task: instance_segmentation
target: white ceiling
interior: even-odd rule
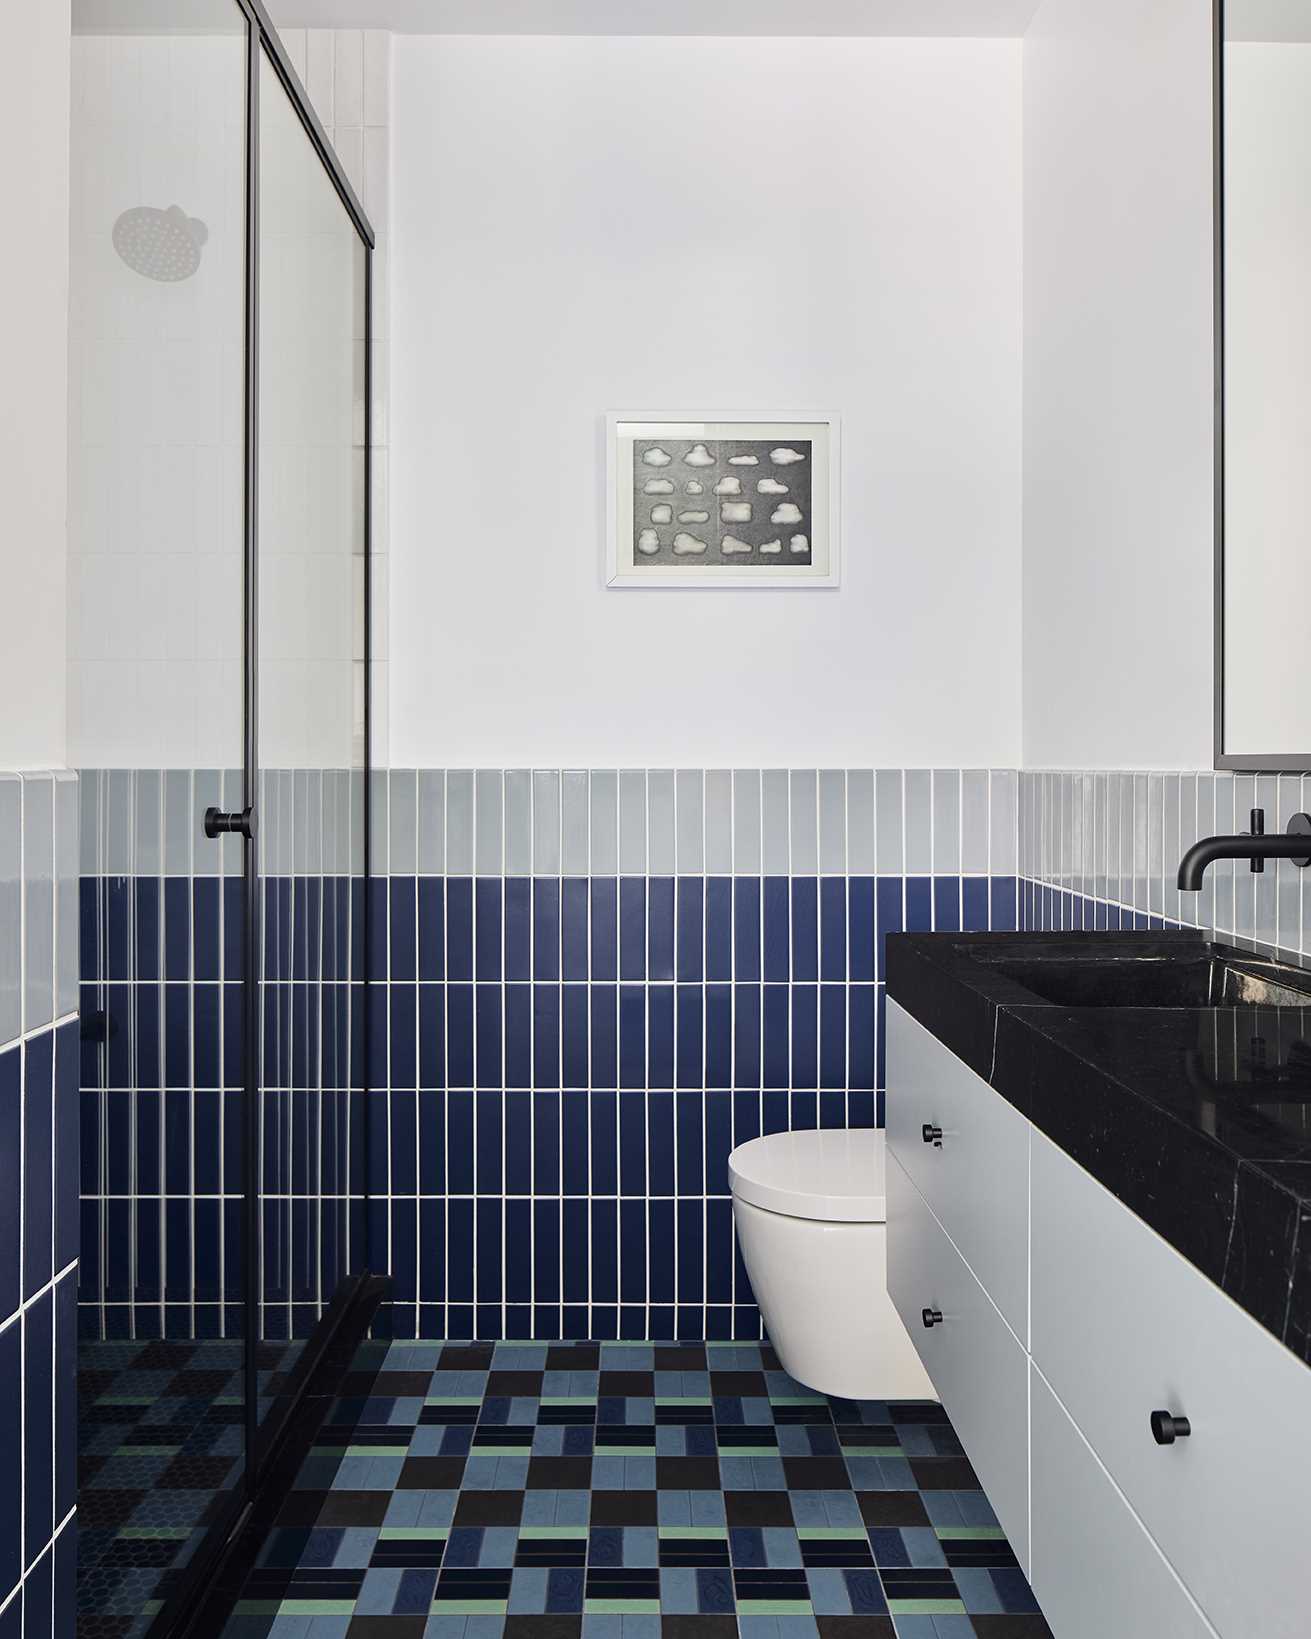
[[[1023,35],[1041,0],[269,0],[269,10],[278,27],[374,27],[409,33],[570,35],[855,36],[1011,37]]]

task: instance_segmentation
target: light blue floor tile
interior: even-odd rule
[[[851,1605],[844,1577],[838,1568],[811,1568],[806,1574],[813,1609],[817,1616],[851,1615]]]
[[[662,1614],[695,1614],[698,1609],[697,1581],[695,1570],[683,1568],[665,1568],[660,1571],[660,1606]]]

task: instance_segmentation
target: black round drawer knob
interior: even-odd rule
[[[943,1318],[941,1311],[926,1306],[922,1311],[922,1324],[927,1329],[931,1329],[936,1325],[942,1324]]]
[[[925,1144],[941,1147],[943,1133],[941,1127],[925,1122],[922,1126],[922,1139]]]
[[[1191,1433],[1191,1426],[1188,1417],[1174,1415],[1164,1410],[1156,1410],[1151,1413],[1150,1424],[1153,1437],[1158,1445],[1166,1446],[1174,1443],[1176,1439],[1188,1437]]]

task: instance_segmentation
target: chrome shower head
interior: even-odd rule
[[[142,276],[161,282],[178,282],[193,276],[200,266],[201,251],[208,238],[208,230],[201,220],[187,217],[178,205],[172,205],[165,210],[146,206],[130,208],[117,217],[112,234],[114,248],[126,265]]]

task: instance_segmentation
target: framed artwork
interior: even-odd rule
[[[607,496],[606,584],[612,587],[704,587],[819,588],[839,585],[839,423],[835,417],[796,414],[615,412],[607,416]]]

